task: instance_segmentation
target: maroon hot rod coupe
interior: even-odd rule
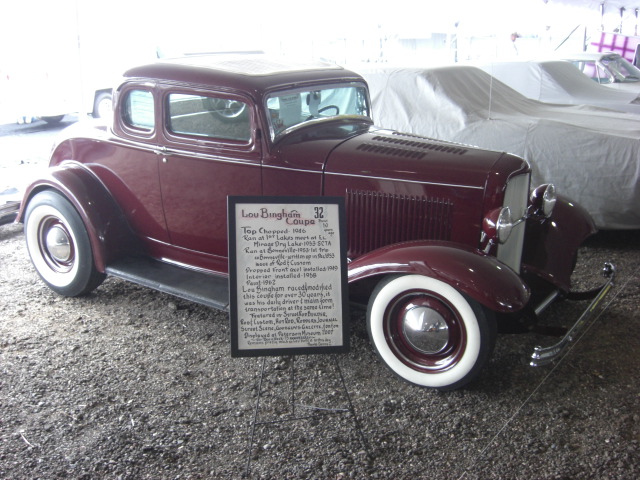
[[[367,85],[359,75],[332,64],[291,64],[263,56],[187,56],[130,69],[114,92],[114,117],[110,127],[78,124],[54,148],[47,174],[28,186],[19,214],[32,262],[47,285],[60,295],[77,296],[93,290],[110,274],[210,306],[227,310],[229,299],[227,221],[228,196],[341,196],[346,200],[349,292],[353,301],[368,304],[367,319],[371,341],[381,360],[400,377],[414,384],[442,389],[458,388],[476,377],[492,351],[498,326],[526,331],[552,300],[570,296],[570,280],[578,247],[596,229],[585,210],[555,194],[553,185],[530,186],[530,165],[515,156],[377,128],[373,124]],[[532,364],[544,364],[558,357],[574,331],[556,345],[534,352]],[[595,303],[608,291],[613,274],[595,293]],[[585,315],[573,327],[584,325]]]

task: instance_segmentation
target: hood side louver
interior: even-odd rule
[[[374,144],[372,143],[363,143],[358,146],[357,149],[358,150],[370,153],[375,153],[383,155],[420,159],[424,157],[425,153],[413,150],[391,146]]]
[[[346,207],[348,222],[348,256],[353,258],[383,246],[399,242],[424,239],[439,240],[449,240],[451,236],[451,220],[453,204],[449,199],[412,196],[365,191],[346,190]]]
[[[384,143],[425,150],[441,152],[460,155],[465,155],[469,149],[463,146],[446,142],[435,142],[431,139],[415,135],[394,132],[391,136],[378,135],[373,138],[374,141],[384,142]]]
[[[464,155],[469,149],[455,145],[443,143],[433,143],[422,137],[406,135],[400,136],[392,136],[376,135],[368,142],[363,143],[357,146],[357,150],[366,152],[392,156],[421,159],[425,157],[428,152],[438,152],[456,155]]]

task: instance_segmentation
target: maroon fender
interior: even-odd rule
[[[348,281],[353,282],[365,278],[382,274],[411,273],[423,275],[443,281],[472,298],[493,311],[504,313],[516,312],[526,305],[530,297],[530,289],[515,272],[494,257],[488,256],[463,245],[417,241],[389,245],[364,255],[349,263]]]
[[[564,197],[558,196],[551,218],[542,220],[531,217],[527,222],[525,241],[522,260],[524,273],[531,274],[543,279],[558,288],[566,292],[570,291],[570,278],[574,268],[578,249],[585,239],[597,231],[594,223],[588,212],[584,208]]]
[[[21,206],[16,222],[23,222],[26,209],[29,202],[37,193],[49,189],[58,191],[71,202],[80,215],[87,230],[91,244],[96,268],[103,273],[107,264],[116,257],[136,251],[137,242],[118,206],[102,183],[84,165],[74,162],[67,161],[54,168],[48,169],[45,175],[27,187],[24,198],[28,199]]]

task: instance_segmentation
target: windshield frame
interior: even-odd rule
[[[363,81],[355,81],[351,80],[346,82],[335,81],[291,86],[285,89],[274,90],[265,94],[263,100],[263,107],[270,140],[274,143],[290,133],[303,127],[337,121],[362,122],[373,123],[371,102],[367,84]],[[356,102],[363,102],[365,114],[359,114],[351,112],[346,113],[338,111],[335,115],[310,116],[303,120],[304,106],[300,109],[300,121],[295,121],[290,125],[276,127],[268,104],[277,98],[278,102],[283,98],[305,92],[309,94],[319,91],[330,91],[349,88],[357,89],[352,94],[357,96]],[[329,105],[320,106],[320,110],[328,108]]]
[[[614,81],[618,83],[634,83],[640,81],[640,69],[634,65],[625,58],[618,54],[607,54],[609,55],[604,55],[600,58],[600,62],[609,73],[614,77]]]

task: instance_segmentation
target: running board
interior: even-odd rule
[[[603,270],[603,275],[608,279],[603,286],[600,287],[599,292],[588,307],[562,339],[554,345],[547,347],[536,346],[532,355],[530,365],[535,367],[549,364],[561,356],[570,343],[574,341],[584,330],[596,307],[606,296],[614,285],[615,275],[615,267],[610,263],[605,263]]]
[[[229,295],[228,278],[207,274],[144,257],[130,257],[117,261],[106,268],[106,274],[116,277],[147,287],[220,310],[229,311]]]

